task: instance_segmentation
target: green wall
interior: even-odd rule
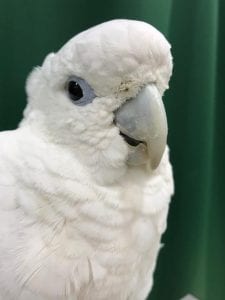
[[[171,205],[167,231],[163,238],[165,245],[160,254],[156,272],[154,288],[149,300],[176,300],[188,293],[192,293],[202,300],[225,300],[225,294],[225,217],[225,144],[224,121],[225,106],[224,102],[225,58],[225,1],[213,0],[118,0],[112,1],[92,0],[43,0],[35,1],[27,0],[7,1],[0,0],[0,131],[15,128],[21,118],[26,99],[24,88],[25,80],[32,67],[41,64],[46,54],[56,50],[75,34],[91,26],[113,18],[129,18],[147,21],[164,33],[171,43],[174,60],[174,73],[170,86],[164,98],[168,116],[169,128],[169,141],[176,185],[176,193]]]

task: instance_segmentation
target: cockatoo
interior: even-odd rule
[[[129,300],[142,300],[146,298],[153,284],[153,275],[159,250],[161,237],[166,227],[168,208],[173,189],[172,169],[168,158],[167,135],[167,120],[162,98],[172,72],[172,60],[169,44],[161,33],[145,22],[130,20],[112,20],[96,26],[77,35],[70,40],[56,53],[49,54],[45,59],[42,66],[34,69],[28,78],[26,86],[28,102],[22,122],[16,130],[1,132],[0,137],[0,300],[7,300]]]

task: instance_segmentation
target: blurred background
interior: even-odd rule
[[[225,151],[225,125],[224,121],[225,107],[224,93],[225,69],[225,1],[219,0],[105,0],[41,0],[37,1],[23,0],[18,1],[8,0],[0,0],[0,130],[14,129],[21,119],[26,100],[24,88],[26,78],[33,66],[41,65],[46,54],[57,50],[70,38],[77,33],[89,27],[110,19],[119,18],[126,18],[142,20],[152,24],[163,33],[171,43],[174,60],[174,71],[170,86],[164,97],[169,126],[169,142],[176,186],[176,192],[171,204],[168,222],[168,229],[163,238],[164,247],[160,253],[155,274],[155,284],[149,300],[178,300],[189,292],[202,300],[225,300]]]

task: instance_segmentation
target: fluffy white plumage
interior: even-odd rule
[[[28,103],[23,120],[18,129],[0,133],[0,300],[60,300],[65,299],[82,300],[116,300],[144,300],[152,286],[152,278],[160,245],[160,238],[165,229],[168,207],[173,190],[172,172],[167,147],[157,169],[153,170],[143,165],[133,167],[128,165],[129,146],[120,134],[117,126],[113,123],[114,113],[126,100],[137,95],[140,89],[148,83],[155,83],[161,95],[167,87],[172,67],[172,62],[169,45],[163,36],[150,25],[143,22],[124,20],[114,20],[94,27],[74,37],[58,53],[48,55],[41,67],[34,70],[29,77],[27,84]],[[72,74],[84,79],[94,91],[96,97],[92,103],[84,106],[77,106],[68,99],[68,95],[65,91],[65,83]]]

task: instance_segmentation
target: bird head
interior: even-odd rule
[[[158,166],[166,146],[167,132],[167,120],[162,98],[172,72],[172,61],[169,44],[160,32],[147,23],[133,20],[112,20],[89,29],[77,35],[70,40],[56,53],[49,54],[45,59],[42,66],[34,69],[28,78],[27,83],[28,104],[24,114],[26,119],[23,123],[40,129],[46,138],[56,143],[65,145],[69,147],[88,164],[123,170],[130,167],[150,165],[153,170]]]

